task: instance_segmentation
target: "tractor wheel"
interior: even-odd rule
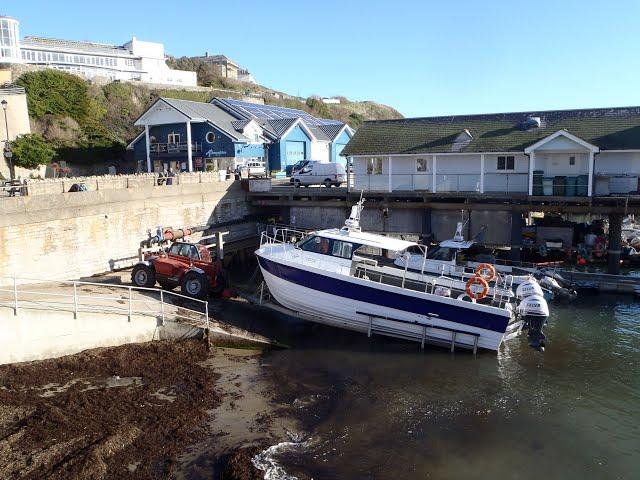
[[[216,296],[220,296],[223,292],[224,290],[227,286],[227,279],[225,274],[221,272],[217,274],[216,279],[216,286],[211,289],[211,293]]]
[[[331,188],[332,184],[332,181],[329,179],[325,179],[324,184],[325,187],[330,188]]]
[[[156,280],[155,271],[153,267],[145,264],[141,264],[134,266],[131,276],[132,283],[138,287],[152,288],[156,285]]]
[[[209,293],[209,278],[204,274],[193,271],[187,273],[182,280],[181,290],[184,295],[200,299],[206,298]]]

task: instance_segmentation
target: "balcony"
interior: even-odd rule
[[[485,174],[483,180],[480,174],[425,174],[365,174],[351,173],[350,184],[350,190],[355,191],[385,192],[410,191],[434,193],[468,193],[472,192],[497,193],[528,193],[528,173]]]
[[[188,143],[184,142],[179,143],[150,143],[150,154],[158,156],[166,156],[184,153],[186,154],[188,149]],[[191,145],[192,153],[201,152],[202,150],[202,143],[195,142],[194,144],[193,141]]]

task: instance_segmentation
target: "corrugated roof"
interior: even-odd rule
[[[21,42],[22,47],[31,48],[49,48],[90,53],[99,53],[122,56],[134,56],[129,50],[121,46],[84,41],[65,40],[33,36],[26,36]]]
[[[360,155],[461,152],[495,152],[520,151],[559,130],[564,130],[602,149],[640,149],[640,107],[622,107],[594,109],[504,113],[371,121],[364,122],[344,149],[343,155]],[[541,127],[524,129],[523,122],[532,117],[540,117]],[[465,129],[472,135],[471,140],[463,145],[455,141]]]

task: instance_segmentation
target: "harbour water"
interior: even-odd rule
[[[365,335],[268,315],[259,321],[293,348],[267,354],[263,360],[264,369],[277,387],[279,398],[304,425],[304,441],[274,450],[277,477],[294,476],[300,478],[331,479],[360,478],[376,479],[399,478],[442,479],[498,477],[520,479],[539,478],[626,479],[640,476],[640,302],[634,297],[601,296],[582,297],[571,303],[553,303],[546,333],[550,341],[544,354],[528,347],[525,337],[509,341],[499,353],[483,352],[475,357],[466,351],[452,354],[443,348],[429,347],[422,353],[415,344],[380,338],[367,339]]]

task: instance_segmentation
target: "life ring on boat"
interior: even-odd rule
[[[477,268],[475,272],[476,275],[484,279],[487,283],[493,281],[496,277],[496,272],[495,268],[492,264],[486,263],[481,263]]]
[[[467,281],[465,290],[469,297],[475,300],[479,300],[484,298],[488,295],[489,291],[489,287],[487,281],[483,277],[479,276],[474,276]],[[473,286],[478,285],[482,287],[482,290],[479,292],[474,291]]]

